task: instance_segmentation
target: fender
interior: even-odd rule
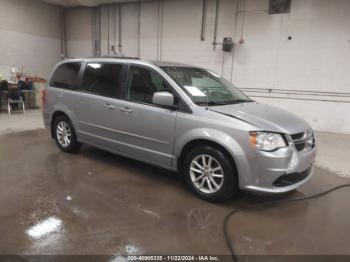
[[[232,157],[236,165],[239,177],[240,185],[241,183],[241,179],[243,184],[245,182],[244,175],[246,174],[250,174],[250,168],[247,161],[245,153],[240,144],[229,135],[221,131],[215,129],[205,128],[200,128],[196,129],[193,129],[181,135],[175,143],[174,150],[174,156],[176,157],[176,161],[173,162],[177,169],[177,160],[180,156],[181,152],[185,145],[192,141],[200,139],[210,141],[220,145],[228,151]]]

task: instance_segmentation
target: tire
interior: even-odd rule
[[[238,193],[238,178],[236,168],[231,163],[226,153],[215,147],[208,145],[203,145],[197,147],[192,150],[185,156],[183,164],[183,170],[186,183],[189,188],[198,196],[206,201],[215,202],[221,202],[231,198]],[[205,162],[203,165],[203,157]]]
[[[73,126],[71,122],[67,116],[61,115],[56,118],[54,122],[54,137],[57,144],[60,149],[65,152],[70,153],[75,153],[80,150],[81,145],[82,144],[77,141],[77,137]]]

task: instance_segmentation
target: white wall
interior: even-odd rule
[[[335,132],[350,133],[350,117],[346,115],[350,108],[350,92],[350,4],[349,0],[292,0],[291,14],[272,15],[256,10],[267,10],[269,0],[245,0],[245,12],[237,13],[237,23],[235,28],[236,2],[231,0],[220,0],[218,32],[217,42],[221,42],[224,36],[233,37],[236,41],[234,53],[223,53],[218,45],[215,52],[212,47],[215,16],[215,0],[208,0],[208,10],[206,24],[206,41],[200,41],[202,10],[202,0],[164,0],[162,5],[160,1],[141,2],[140,18],[140,38],[139,40],[138,3],[122,4],[122,53],[127,56],[137,56],[140,51],[141,58],[177,61],[201,66],[217,71],[257,100],[285,108],[301,116],[311,123],[314,129]],[[91,14],[85,9],[74,9],[70,11],[69,27],[74,28],[69,38],[68,49],[69,56],[88,56],[92,54],[91,45]],[[110,45],[118,44],[118,10],[112,6],[110,10]],[[102,55],[107,55],[107,7],[103,7],[102,12]],[[238,11],[243,11],[244,1],[238,0]],[[344,102],[309,101],[314,100],[335,100]],[[237,43],[242,36],[244,40],[243,44]],[[272,89],[272,93],[266,93],[268,89]],[[313,92],[307,94],[299,90]],[[328,94],[320,92],[331,92],[336,94]],[[288,36],[292,36],[292,40],[288,40]],[[116,13],[116,18],[114,23],[114,13]],[[137,48],[140,40],[140,50]],[[337,93],[347,93],[342,96]]]
[[[260,101],[282,107],[299,115],[309,121],[315,129],[334,132],[350,133],[350,116],[345,113],[350,111],[350,103],[286,99],[297,97],[301,99],[339,100],[350,102],[350,1],[344,0],[292,0],[291,13],[283,15],[269,15],[262,13],[248,13],[245,18],[244,35],[245,43],[237,47],[233,71],[234,75],[233,82],[241,87],[256,88],[264,88],[313,91],[317,94],[308,96],[292,94],[263,94],[263,96],[272,97],[277,96],[285,99],[265,98],[256,98]],[[264,7],[261,1],[248,1],[247,10],[261,9],[267,6],[267,1]],[[321,92],[348,93],[346,97],[328,96]],[[242,14],[238,24],[238,35],[240,35],[242,23]],[[253,92],[248,94],[261,96],[261,94]],[[288,36],[292,36],[292,40],[288,40]]]
[[[47,78],[53,66],[60,58],[60,25],[59,8],[37,0],[0,0],[0,72],[5,78],[9,78],[9,67],[13,65],[24,68],[25,73]]]
[[[92,12],[90,8],[83,8],[79,9],[66,9],[66,19],[67,55],[69,57],[77,57],[92,56],[92,31],[91,27],[92,23],[91,14]]]

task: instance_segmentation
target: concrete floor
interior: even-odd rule
[[[223,220],[227,213],[231,210],[265,200],[290,198],[313,194],[337,185],[350,182],[348,178],[340,176],[325,169],[316,167],[314,177],[297,191],[286,195],[270,197],[262,197],[241,193],[236,199],[224,204],[213,204],[202,201],[187,191],[171,172],[117,156],[86,146],[76,155],[61,153],[45,129],[1,135],[0,138],[0,254],[99,254],[117,256],[132,254],[229,254],[223,235]],[[350,238],[350,212],[348,206],[350,198],[350,188],[345,188],[317,199],[278,205],[269,205],[268,207],[239,213],[230,220],[228,230],[237,254],[350,254],[349,244]]]
[[[321,167],[329,170],[335,173],[340,176],[350,178],[350,135],[342,134],[331,133],[321,132],[316,132],[316,140],[318,148],[317,156],[316,161],[317,165]]]
[[[10,115],[8,115],[6,111],[1,111],[0,116],[0,135],[5,134],[23,131],[30,130],[40,129],[44,128],[42,117],[42,111],[40,110],[27,110],[25,115],[21,112],[14,112]]]

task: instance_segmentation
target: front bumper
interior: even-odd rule
[[[250,160],[249,166],[251,167],[249,175],[245,177],[244,184],[240,185],[241,189],[255,192],[266,193],[283,193],[291,191],[297,188],[310,179],[313,173],[313,165],[316,154],[316,147],[307,150],[299,151],[296,149],[294,145],[288,147],[279,149],[273,152],[269,152],[257,151],[254,158]]]

